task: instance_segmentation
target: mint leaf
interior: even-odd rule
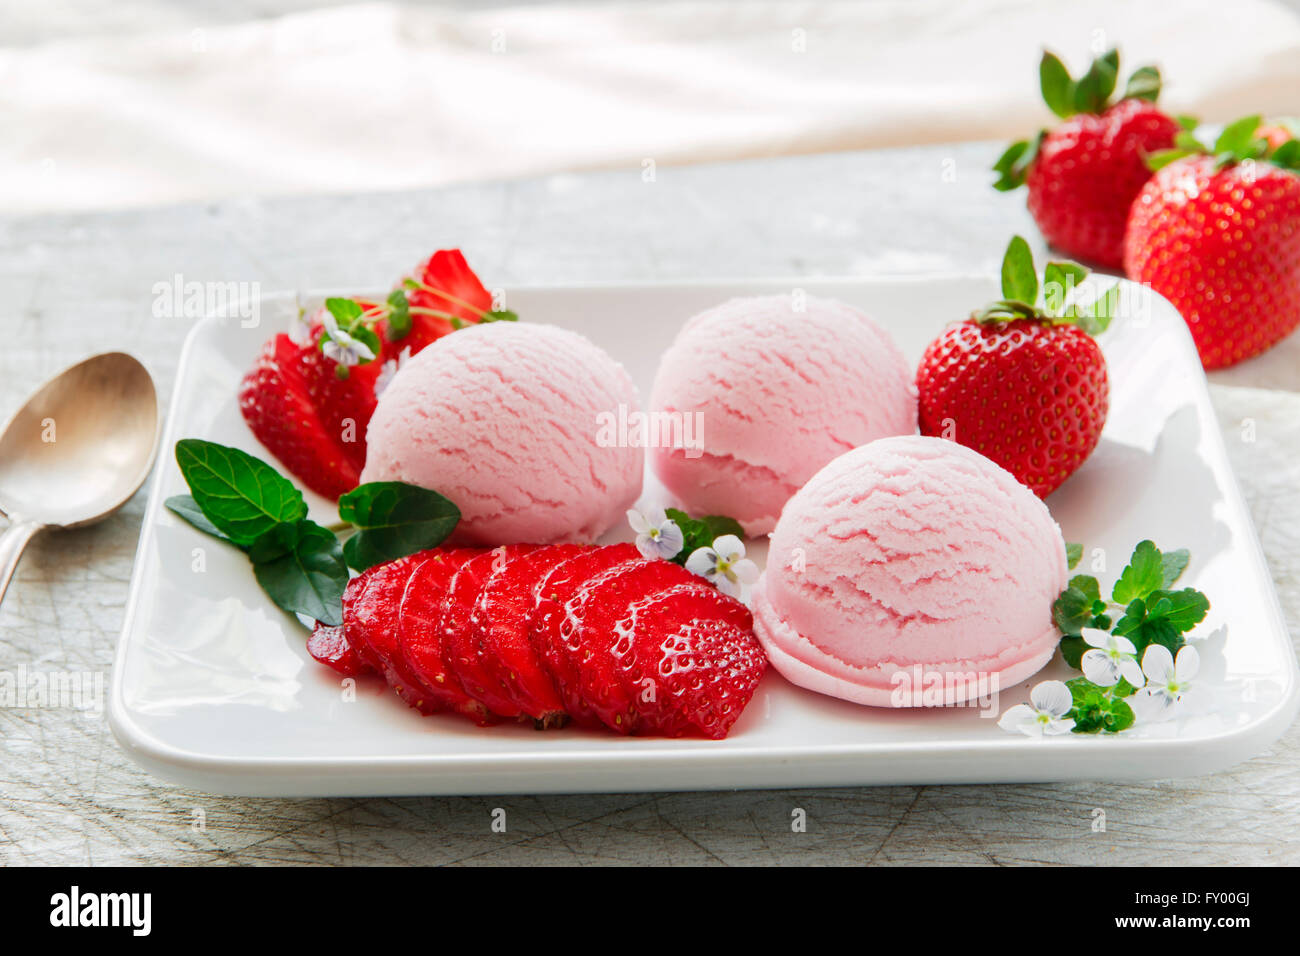
[[[1031,306],[1035,304],[1038,294],[1038,279],[1033,262],[1032,253],[1026,240],[1019,236],[1013,236],[1006,251],[1001,269],[1002,294],[1006,299],[1021,302]]]
[[[1137,545],[1128,564],[1123,570],[1113,589],[1112,598],[1117,604],[1126,605],[1136,599],[1146,598],[1150,593],[1163,585],[1164,575],[1162,554],[1151,540],[1144,540]]]
[[[412,321],[409,309],[409,302],[403,289],[398,289],[391,292],[386,301],[389,307],[387,318],[387,327],[390,340],[397,341],[409,334],[412,327]]]
[[[181,518],[204,533],[228,542],[231,540],[209,521],[191,495],[174,495],[164,500],[164,506]]]
[[[210,523],[237,545],[246,547],[275,525],[285,522],[294,522],[306,516],[307,509],[300,491],[267,463],[240,450],[197,439],[183,439],[176,444],[175,455],[182,474],[190,488],[194,502]]]
[[[699,518],[693,518],[679,509],[667,508],[666,516],[676,523],[683,534],[683,547],[672,560],[683,565],[694,551],[703,547],[710,547],[717,538],[728,534],[744,539],[744,530],[736,520],[726,516],[710,515]]]
[[[1209,608],[1209,601],[1202,592],[1191,588],[1187,588],[1178,591],[1156,590],[1147,599],[1147,611],[1148,619],[1157,618],[1162,619],[1178,632],[1182,633],[1191,630],[1205,618]]]
[[[1074,569],[1079,563],[1082,557],[1083,551],[1083,547],[1082,543],[1067,543],[1067,565],[1069,569]]]
[[[254,574],[259,584],[278,606],[289,613],[306,615],[330,626],[342,624],[341,599],[349,578],[348,570],[337,538],[332,532],[310,521],[304,520],[288,527],[293,531],[278,529],[271,534],[276,540],[266,554],[272,554],[292,538],[293,543],[284,551],[276,556],[253,561]]]
[[[1125,99],[1139,99],[1155,103],[1158,99],[1161,88],[1161,78],[1158,68],[1151,66],[1145,66],[1138,69],[1129,77],[1124,94]]]
[[[1190,558],[1189,551],[1185,549],[1179,549],[1171,552],[1162,552],[1162,588],[1167,589],[1176,582],[1188,565]]]
[[[1062,119],[1067,118],[1075,113],[1074,102],[1074,84],[1067,68],[1061,60],[1053,54],[1045,51],[1040,62],[1040,88],[1044,101],[1052,112]]]
[[[358,532],[346,541],[342,549],[348,565],[360,571],[379,564],[434,547],[443,542],[459,522],[460,512],[456,505],[437,492],[401,482],[369,482],[343,495],[339,501],[339,516],[357,526]]]
[[[363,310],[360,304],[354,299],[338,297],[330,297],[325,300],[325,307],[336,320],[339,326],[346,330],[357,319],[362,315]]]

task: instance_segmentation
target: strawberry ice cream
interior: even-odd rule
[[[362,482],[396,480],[435,489],[456,504],[463,514],[454,539],[461,543],[492,545],[519,542],[591,541],[619,520],[640,494],[644,457],[641,447],[598,441],[600,418],[637,410],[636,390],[625,370],[606,353],[577,333],[541,324],[497,322],[466,328],[441,338],[408,361],[383,392],[368,428],[368,449]]]
[[[957,443],[927,436],[883,439],[840,456],[821,470],[789,501],[772,536],[767,568],[754,591],[755,630],[774,667],[793,683],[824,694],[878,707],[953,704],[1017,683],[1040,670],[1052,655],[1059,639],[1050,607],[1067,582],[1066,548],[1061,533],[1042,501],[995,463]],[[919,693],[924,688],[942,688],[938,699]]]
[[[722,514],[738,519],[748,535],[764,534],[772,530],[785,502],[812,474],[836,456],[880,437],[916,433],[916,399],[910,367],[886,331],[867,315],[839,301],[783,295],[732,300],[691,318],[661,360],[651,398],[652,418],[667,421],[683,420],[681,434],[692,439],[675,448],[659,441],[651,451],[652,468],[676,502],[693,515]]]

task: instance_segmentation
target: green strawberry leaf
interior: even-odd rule
[[[1050,317],[1064,317],[1076,290],[1089,274],[1089,270],[1079,264],[1069,261],[1052,261],[1047,264],[1044,274],[1044,309]]]
[[[1144,540],[1137,545],[1128,564],[1123,570],[1113,589],[1112,598],[1117,604],[1126,605],[1137,599],[1144,599],[1153,591],[1163,586],[1164,578],[1164,567],[1161,553],[1152,541]]]
[[[279,607],[292,614],[302,614],[332,626],[342,624],[341,598],[350,577],[338,540],[332,532],[306,519],[292,525],[285,525],[271,531],[266,540],[259,540],[250,551],[259,552],[253,563],[255,577],[263,589]]]
[[[1038,297],[1038,279],[1034,266],[1031,250],[1026,240],[1019,236],[1013,236],[1007,248],[1001,268],[1002,295],[1007,299],[1033,306]]]
[[[1083,554],[1083,547],[1082,543],[1067,543],[1066,547],[1067,551],[1067,565],[1069,569],[1074,569],[1079,563]]]
[[[1077,81],[1073,92],[1074,112],[1099,114],[1105,110],[1110,97],[1115,89],[1118,77],[1118,54],[1116,50],[1112,50],[1094,59],[1087,72]]]
[[[1300,170],[1300,140],[1292,139],[1284,143],[1275,150],[1268,157],[1269,162],[1283,169]]]
[[[1018,141],[1010,145],[998,159],[992,168],[999,175],[993,186],[999,191],[1010,191],[1024,185],[1027,172],[1037,155],[1046,132],[1041,130],[1034,139]]]
[[[1157,101],[1161,90],[1161,78],[1158,68],[1151,66],[1144,66],[1135,71],[1128,79],[1124,95],[1125,100],[1131,98],[1144,100],[1153,103]]]
[[[1174,118],[1176,122],[1184,132],[1194,132],[1200,125],[1200,118],[1189,114],[1180,114]]]
[[[339,516],[359,529],[344,545],[343,552],[348,565],[360,571],[376,565],[437,546],[447,538],[459,522],[460,512],[456,505],[435,491],[398,481],[365,483],[339,499]]]
[[[1147,168],[1155,172],[1176,161],[1201,152],[1199,149],[1177,148],[1158,150],[1148,154],[1145,161]]]
[[[1241,118],[1226,126],[1215,141],[1213,150],[1216,155],[1228,154],[1235,159],[1249,158],[1252,153],[1252,147],[1257,142],[1256,131],[1260,128],[1261,118],[1258,114]]]
[[[164,502],[164,506],[197,529],[209,535],[224,541],[231,542],[229,538],[206,517],[198,506],[193,497],[189,495],[175,495],[167,498]]]
[[[1062,119],[1067,118],[1077,112],[1074,108],[1075,95],[1074,84],[1067,68],[1061,60],[1053,54],[1045,51],[1040,62],[1040,87],[1044,101],[1052,112]]]
[[[190,488],[195,504],[211,524],[238,546],[246,547],[275,525],[304,518],[307,511],[301,492],[267,463],[240,450],[197,439],[183,439],[176,444],[175,456],[183,476]]]

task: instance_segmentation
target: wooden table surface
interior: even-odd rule
[[[124,347],[146,362],[166,397],[190,320],[153,317],[153,285],[173,279],[259,282],[262,290],[383,285],[436,247],[460,246],[491,284],[660,279],[994,271],[1010,232],[1036,236],[1019,198],[993,194],[985,172],[998,147],[973,143],[957,147],[820,156],[658,170],[655,182],[643,182],[642,168],[417,193],[279,200],[0,221],[0,331],[0,418],[44,378],[91,352]],[[1295,726],[1268,752],[1216,776],[1130,785],[941,786],[713,793],[309,800],[221,798],[172,787],[137,768],[115,744],[103,715],[55,708],[0,708],[0,863],[309,864],[739,864],[1300,863],[1300,731]],[[100,527],[42,535],[31,546],[0,609],[0,671],[39,668],[110,674],[143,507],[143,492]],[[1256,519],[1294,637],[1300,617],[1300,510],[1293,480],[1300,443],[1300,397],[1283,392],[1216,386],[1213,393],[1233,462]],[[1232,385],[1300,385],[1291,352],[1229,375]],[[1239,440],[1244,418],[1259,422],[1254,443]],[[507,809],[507,832],[492,832],[492,810]],[[807,811],[807,831],[791,832],[794,808]],[[1106,831],[1092,831],[1094,807],[1106,811]]]

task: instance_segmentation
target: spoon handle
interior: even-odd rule
[[[0,533],[0,603],[2,601],[9,582],[17,566],[23,550],[31,538],[42,526],[39,522],[16,520]]]

